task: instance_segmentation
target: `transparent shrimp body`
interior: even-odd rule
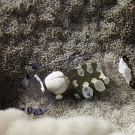
[[[81,66],[79,66],[75,68],[65,72],[57,71],[55,71],[48,75],[46,75],[45,71],[45,67],[40,64],[35,65],[33,69],[34,69],[34,72],[28,73],[24,79],[23,80],[20,86],[21,89],[26,89],[26,94],[24,94],[36,101],[40,101],[42,98],[44,101],[39,108],[35,108],[31,107],[28,103],[23,104],[24,107],[25,105],[25,111],[29,114],[39,115],[45,113],[50,105],[51,104],[56,101],[58,101],[55,99],[61,99],[64,97],[69,96],[73,96],[78,99],[87,98],[85,99],[90,99],[94,96],[106,90],[107,86],[110,82],[110,78],[112,75],[121,73],[124,77],[127,82],[131,87],[135,89],[135,80],[131,71],[130,66],[129,66],[127,57],[123,56],[120,60],[119,64],[115,64],[111,62],[91,63],[87,63]],[[68,59],[68,64],[70,64],[70,59]],[[24,110],[24,108],[21,109]]]
[[[70,70],[69,72],[63,73],[59,71],[53,72],[45,78],[45,82],[46,88],[55,94],[56,94],[56,99],[60,99],[64,97],[62,96],[73,95],[77,98],[90,98],[97,93],[104,91],[106,89],[106,85],[108,84],[110,80],[109,77],[108,78],[103,70],[102,65],[101,63],[88,63],[81,66],[80,66],[75,69]]]

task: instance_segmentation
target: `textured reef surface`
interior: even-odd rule
[[[84,63],[88,61],[97,62],[108,62],[110,61],[117,65],[120,58],[123,54],[128,56],[132,70],[135,71],[135,29],[135,0],[60,0],[17,0],[1,0],[0,3],[0,77],[0,108],[3,109],[10,107],[18,107],[24,101],[28,102],[34,106],[38,106],[38,102],[31,99],[31,96],[23,95],[18,90],[18,86],[26,74],[26,72],[31,72],[31,66],[37,63],[41,63],[45,66],[47,74],[57,70],[64,71],[70,70],[67,67],[67,60],[75,53],[84,60],[80,60],[80,63]],[[45,115],[55,117],[65,117],[79,115],[92,115],[97,118],[101,117],[114,123],[114,130],[124,130],[134,134],[133,124],[135,121],[131,118],[135,117],[134,109],[135,93],[125,81],[122,75],[119,74],[112,76],[113,83],[109,85],[107,92],[103,94],[96,100],[92,102],[87,100],[79,101],[75,101],[71,99],[64,99],[56,103],[55,106],[51,107]],[[71,62],[71,68],[74,68],[74,64]]]

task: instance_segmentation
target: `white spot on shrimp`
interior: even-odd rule
[[[74,88],[78,87],[77,80],[74,80],[72,83],[74,87]]]
[[[89,83],[88,82],[84,82],[83,84],[82,93],[85,98],[91,98],[93,95],[93,90],[90,86],[89,88]]]
[[[77,72],[79,76],[84,76],[84,71],[82,67],[81,66],[77,68]]]
[[[74,95],[76,99],[80,99],[82,98],[78,95],[80,94],[75,93]]]
[[[101,64],[98,64],[96,70],[96,71],[101,73],[99,77],[99,78],[103,79],[104,83],[107,84],[108,84],[110,80],[109,79],[109,78],[104,75]]]
[[[56,97],[54,98],[58,99],[62,99],[64,97],[61,95],[56,95]]]
[[[101,71],[101,76],[100,74],[99,78],[102,78],[105,84],[108,84],[110,80],[108,79],[110,78],[106,77]]]
[[[98,72],[102,72],[102,66],[99,64],[98,63],[96,70]]]
[[[105,90],[105,86],[103,82],[100,80],[96,80],[98,79],[94,78],[90,81],[95,84],[94,85],[94,86],[96,90],[101,92]]]
[[[87,72],[92,73],[93,73],[93,68],[91,64],[89,63],[87,63]]]

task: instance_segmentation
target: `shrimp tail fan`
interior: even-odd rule
[[[103,72],[104,72],[106,76],[111,77],[114,75],[119,73],[118,66],[118,64],[114,64],[113,62],[102,62],[101,65],[102,63]]]

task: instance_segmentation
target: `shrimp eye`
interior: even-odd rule
[[[135,89],[135,81],[130,81],[130,86]]]
[[[125,55],[122,57],[124,62],[127,64],[129,63],[127,62],[129,62],[127,57]]]

